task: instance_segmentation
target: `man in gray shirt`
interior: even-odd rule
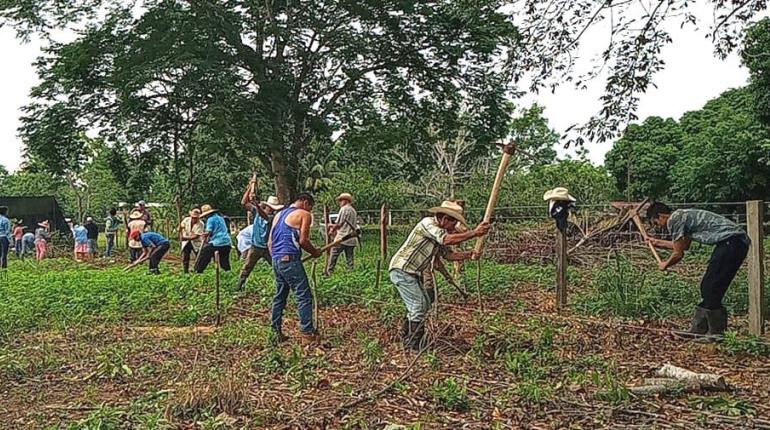
[[[336,223],[329,227],[329,234],[335,234],[333,241],[341,240],[354,232],[357,224],[357,213],[352,205],[353,197],[350,193],[342,193],[337,199],[340,209]],[[331,250],[329,263],[324,275],[330,276],[334,269],[341,253],[344,252],[346,257],[348,271],[354,270],[354,249],[357,244],[358,239],[354,237],[345,241],[339,246],[335,247]]]
[[[700,285],[702,301],[698,304],[689,333],[696,335],[721,335],[727,329],[727,313],[722,303],[727,290],[747,255],[750,243],[746,233],[733,222],[722,216],[708,211],[696,209],[682,209],[674,211],[663,203],[655,202],[650,205],[647,212],[647,218],[655,225],[667,228],[671,235],[671,241],[649,238],[648,240],[653,246],[673,250],[669,259],[659,264],[660,270],[665,270],[682,260],[692,241],[715,246],[705,274]]]

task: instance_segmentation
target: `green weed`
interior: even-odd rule
[[[723,340],[719,345],[719,349],[731,355],[739,355],[743,354],[760,357],[770,355],[770,345],[763,342],[761,338],[753,335],[749,335],[744,337],[739,336],[735,331],[729,331],[725,333]]]
[[[97,367],[95,371],[96,376],[109,379],[119,379],[123,380],[133,377],[134,373],[132,369],[127,365],[126,359],[127,351],[123,348],[115,346],[110,346],[98,353],[96,357],[97,363]]]
[[[730,396],[704,397],[706,396],[692,396],[688,402],[690,407],[702,410],[708,410],[717,413],[732,416],[756,415],[756,408],[748,401]]]
[[[369,367],[372,367],[380,363],[384,355],[384,351],[382,346],[377,339],[370,337],[364,333],[359,333],[358,337],[362,347],[362,352],[364,360]]]
[[[449,410],[460,411],[467,411],[470,407],[470,401],[467,394],[467,388],[463,385],[459,384],[452,376],[441,381],[436,382],[430,387],[430,392],[435,402],[441,407]]]

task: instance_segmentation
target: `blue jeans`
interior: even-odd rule
[[[7,268],[8,252],[9,254],[10,242],[7,237],[0,237],[0,268]]]
[[[105,257],[112,257],[112,253],[115,246],[115,243],[116,235],[107,233],[106,236],[107,244],[106,246]]]
[[[16,255],[17,255],[17,258],[22,258],[24,250],[23,245],[23,241],[21,240],[15,240],[14,246]]]
[[[393,269],[389,272],[390,280],[395,286],[403,301],[407,310],[407,317],[410,322],[423,322],[430,308],[431,303],[422,285],[422,281],[420,277],[405,272],[399,269]]]
[[[290,261],[282,261],[277,259],[273,261],[273,265],[275,274],[277,291],[273,301],[272,312],[272,319],[271,324],[274,330],[280,331],[282,326],[282,320],[288,297],[290,290],[294,290],[298,304],[298,310],[301,326],[301,330],[305,333],[311,333],[314,331],[313,322],[313,298],[306,272],[300,258],[296,257]]]

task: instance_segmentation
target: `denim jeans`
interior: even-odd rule
[[[113,249],[114,251],[116,235],[107,233],[106,238],[107,242],[106,249],[104,256],[107,257],[112,257]]]
[[[406,307],[408,320],[412,322],[423,322],[430,307],[430,301],[422,285],[421,279],[414,275],[405,272],[399,269],[392,269],[389,274],[391,282],[394,283]]]
[[[294,290],[298,304],[298,312],[301,326],[301,330],[305,333],[311,333],[314,331],[313,322],[313,300],[314,300],[305,269],[299,257],[295,257],[290,261],[282,261],[277,259],[273,261],[273,265],[275,274],[277,291],[273,301],[272,312],[272,326],[274,330],[281,331],[283,315],[290,290]]]
[[[0,237],[0,268],[7,268],[8,255],[10,246],[10,240],[6,237]]]
[[[22,258],[24,254],[23,241],[21,240],[15,240],[14,244],[15,252],[17,256],[17,258]]]

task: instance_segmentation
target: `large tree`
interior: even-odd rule
[[[750,71],[751,76],[750,79],[749,89],[753,95],[755,110],[759,117],[765,125],[770,126],[770,18],[765,18],[747,29],[747,35],[741,53],[743,63]]]
[[[498,10],[503,2],[496,0],[467,2],[297,1],[256,2],[244,0],[218,1],[143,1],[144,10],[135,17],[126,7],[105,3],[106,18],[88,27],[74,43],[53,46],[39,66],[43,83],[34,93],[46,102],[62,102],[83,113],[82,121],[100,125],[114,141],[145,148],[162,147],[173,156],[172,169],[180,170],[182,153],[193,163],[196,159],[190,150],[190,137],[200,126],[216,132],[225,148],[262,162],[275,179],[277,193],[285,199],[298,190],[303,174],[302,161],[313,147],[312,142],[329,142],[332,136],[360,126],[372,116],[388,117],[419,103],[437,120],[452,118],[465,94],[481,106],[476,124],[486,129],[505,119],[498,107],[506,102],[505,83],[492,71],[501,69],[502,48],[513,44],[514,27]],[[62,2],[74,12],[88,10],[99,2]],[[12,17],[27,25],[42,26],[47,24],[16,14]],[[47,16],[64,20],[71,17],[49,9]]]

